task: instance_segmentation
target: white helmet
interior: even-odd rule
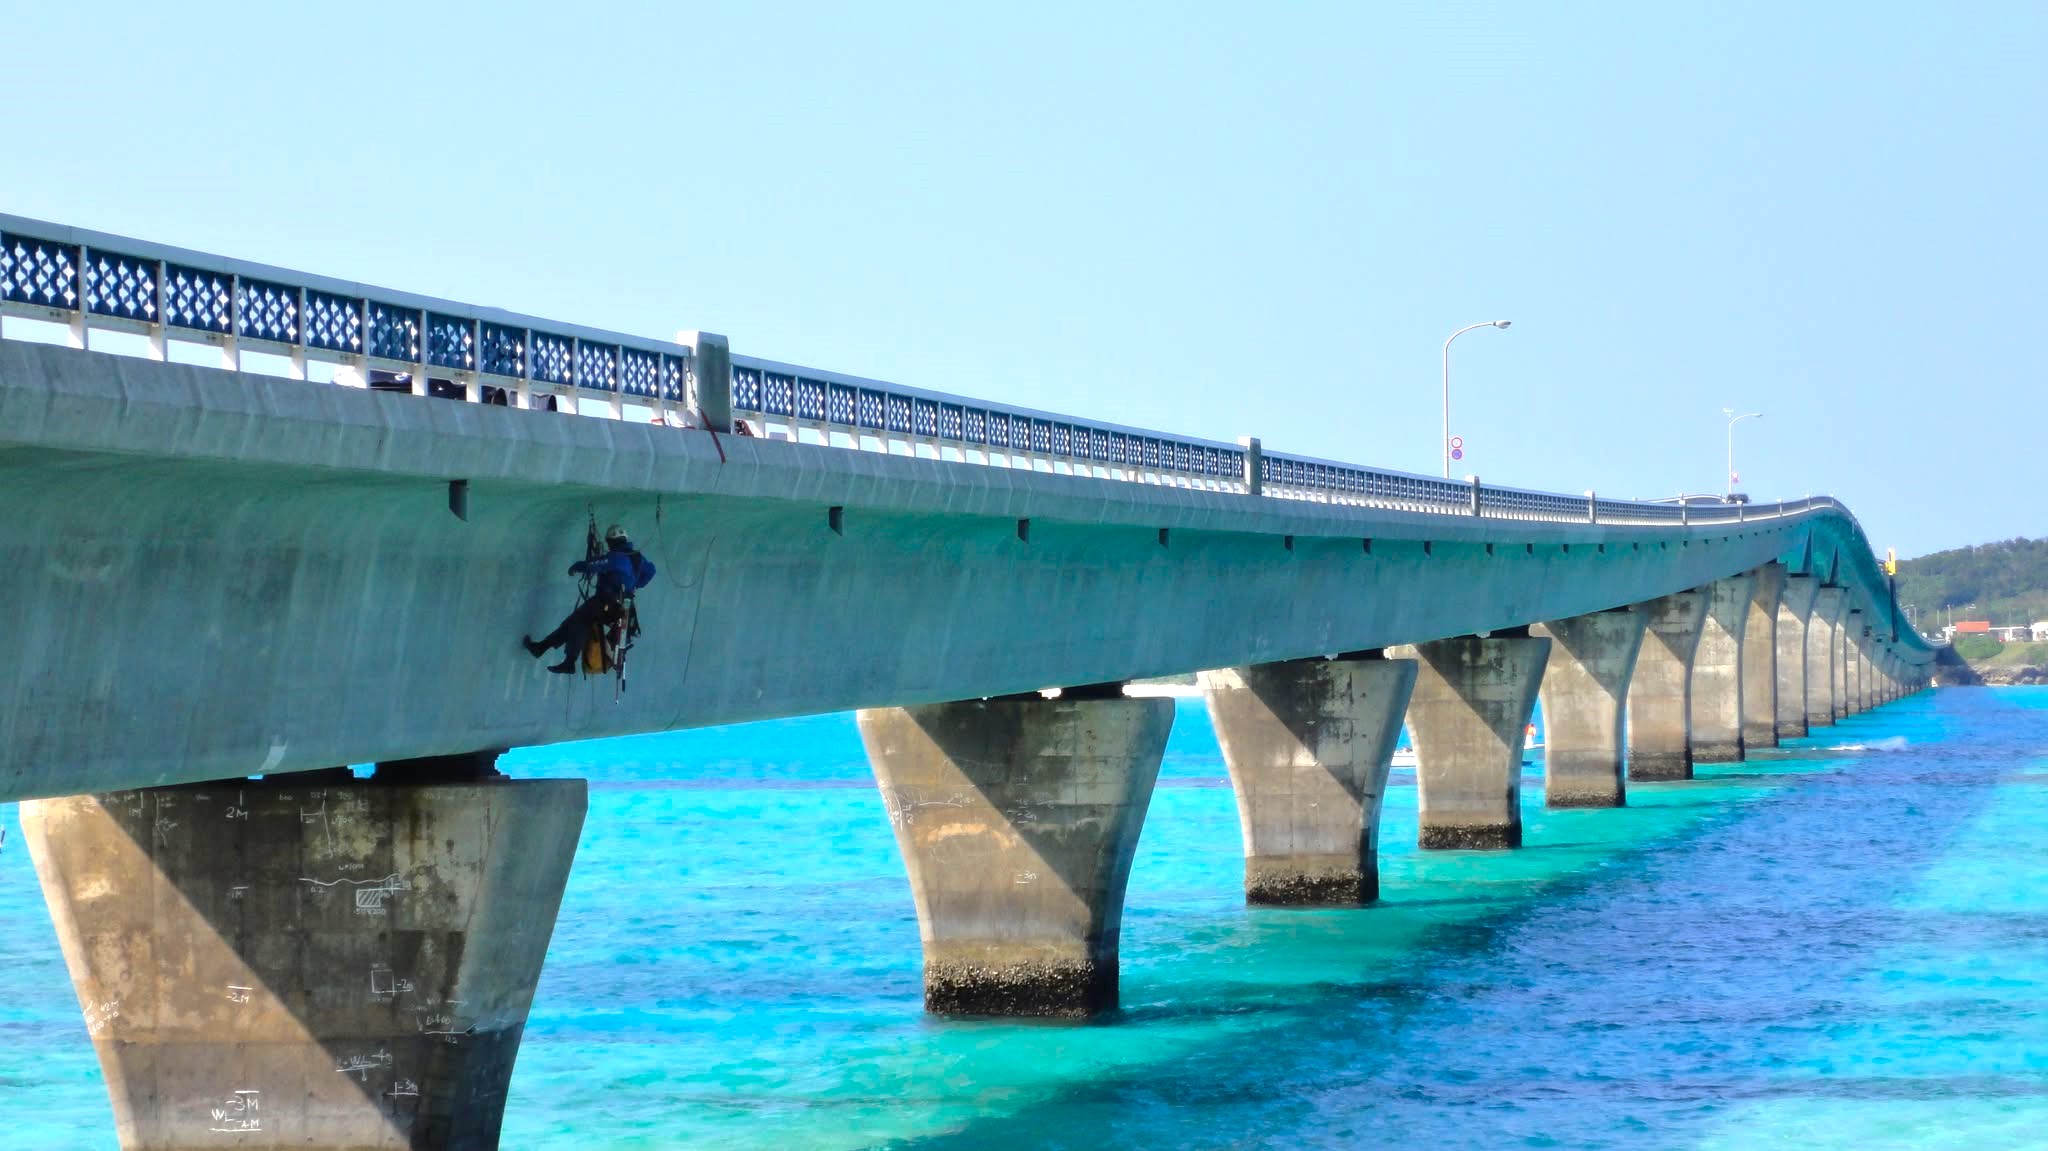
[[[621,525],[613,524],[606,529],[605,538],[607,543],[618,541],[628,541],[628,534]]]

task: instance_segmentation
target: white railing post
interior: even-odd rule
[[[1264,490],[1263,475],[1263,454],[1260,438],[1247,436],[1239,438],[1238,443],[1245,448],[1243,481],[1246,494],[1256,496],[1262,495]]]
[[[147,337],[150,359],[161,362],[167,360],[167,323],[164,312],[166,262],[161,260],[154,261],[153,290],[154,307]]]
[[[691,330],[678,332],[676,341],[691,349],[686,404],[710,430],[724,433],[732,431],[731,366],[729,342],[724,335]],[[762,434],[767,434],[764,416]],[[791,439],[797,438],[792,425]],[[854,443],[858,447],[858,434]]]

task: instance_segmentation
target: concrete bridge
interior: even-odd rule
[[[1545,797],[1551,805],[1621,806],[1630,781],[1681,779],[1925,687],[1934,652],[1900,617],[1864,532],[1836,500],[1688,507],[1443,480],[1092,421],[751,358],[708,332],[648,340],[0,215],[0,632],[14,657],[0,678],[0,799],[15,799],[110,1088],[123,1147],[495,1147],[507,1082],[584,815],[581,780],[508,781],[491,764],[515,746],[855,708],[918,903],[929,1009],[942,1013],[1088,1016],[1114,1006],[1124,886],[1172,717],[1170,701],[1126,695],[1130,679],[1199,671],[1242,813],[1249,902],[1362,908],[1375,900],[1379,806],[1397,733],[1413,734],[1423,848],[1516,848],[1523,731],[1540,696],[1547,727]],[[628,683],[545,674],[518,645],[570,606],[564,577],[591,515],[627,526],[662,573],[639,599],[645,630]]]

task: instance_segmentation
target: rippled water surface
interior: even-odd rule
[[[1532,773],[1526,849],[1508,854],[1416,853],[1413,786],[1396,786],[1387,803],[1382,905],[1350,912],[1247,911],[1241,903],[1240,833],[1214,738],[1200,705],[1183,705],[1129,888],[1120,1015],[1088,1026],[942,1022],[922,1016],[917,930],[906,879],[849,716],[838,716],[527,751],[506,763],[518,775],[584,774],[593,780],[589,821],[514,1080],[506,1148],[1221,1147],[2035,1148],[2048,1138],[2048,688],[1928,692],[1688,784],[1634,786],[1626,810],[1546,812]],[[11,809],[0,864],[0,1081],[8,1147],[114,1148],[104,1090]]]

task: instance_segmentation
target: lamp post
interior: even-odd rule
[[[1752,412],[1736,414],[1732,408],[1723,408],[1723,414],[1729,417],[1727,427],[1727,484],[1723,496],[1732,496],[1736,473],[1733,467],[1732,448],[1734,425],[1744,419],[1764,417],[1762,412]]]
[[[1451,475],[1450,377],[1449,360],[1451,343],[1462,334],[1479,328],[1490,327],[1506,330],[1512,323],[1505,319],[1472,324],[1455,331],[1444,341],[1442,358],[1443,386],[1443,439],[1442,443],[1443,475],[1448,480]]]

